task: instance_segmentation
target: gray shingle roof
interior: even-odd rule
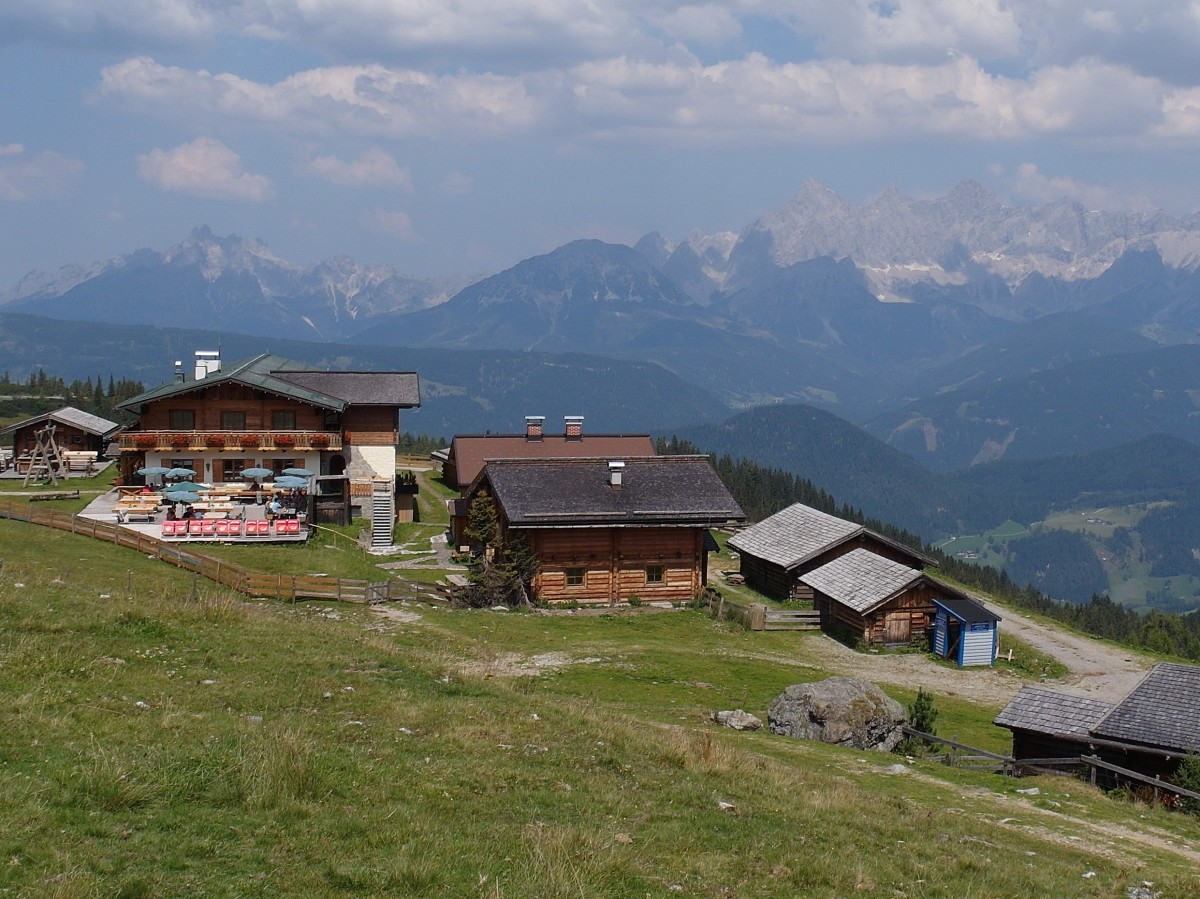
[[[512,525],[519,527],[609,526],[620,527],[670,524],[705,527],[744,519],[744,514],[721,481],[706,456],[665,456],[626,458],[620,488],[609,485],[609,459],[555,459],[489,460],[481,474]]]
[[[994,720],[995,725],[1053,735],[1086,739],[1090,731],[1114,708],[1114,704],[1103,700],[1056,692],[1042,687],[1024,686]]]
[[[415,372],[315,371],[297,372],[271,372],[275,377],[290,383],[331,396],[337,397],[352,405],[381,405],[411,407],[420,406],[419,378]]]
[[[8,433],[44,421],[51,421],[76,427],[88,433],[104,438],[122,427],[117,423],[69,406],[23,420],[1,429],[0,433]]]
[[[786,568],[791,568],[817,555],[824,550],[864,531],[862,526],[797,503],[747,528],[730,538],[728,546]]]
[[[1170,663],[1158,663],[1131,693],[1094,727],[1093,734],[1099,738],[1138,743],[1184,751],[1200,751],[1200,667]]]
[[[182,381],[168,382],[129,399],[121,404],[121,408],[136,409],[143,404],[227,381],[232,381],[322,408],[341,411],[351,404],[414,406],[420,404],[418,376],[411,372],[332,372],[314,371],[306,364],[271,354],[264,354],[253,358],[231,363],[199,380],[187,375]]]
[[[844,605],[859,613],[867,612],[925,577],[921,572],[861,548],[857,548],[801,576],[799,580]]]

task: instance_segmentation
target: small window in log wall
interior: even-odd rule
[[[660,565],[652,565],[646,567],[646,584],[661,584],[664,580],[664,568]]]
[[[567,587],[576,586],[583,586],[585,582],[585,569],[581,567],[574,567],[565,569],[565,583]]]

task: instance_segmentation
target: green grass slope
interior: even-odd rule
[[[1037,798],[1016,795],[1016,782],[925,763],[893,771],[898,758],[718,729],[706,721],[710,709],[742,706],[760,714],[784,685],[824,675],[805,655],[810,636],[747,633],[691,612],[586,616],[245,603],[144,556],[71,535],[0,520],[0,841],[0,891],[30,897],[306,896],[603,897],[730,896],[1109,897],[1149,879],[1167,896],[1196,895],[1198,821],[1109,799],[1074,781],[1045,781]],[[994,711],[942,696],[949,719],[983,727]]]

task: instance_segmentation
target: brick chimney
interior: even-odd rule
[[[583,436],[583,425],[584,417],[580,415],[575,416],[564,416],[564,435],[566,439],[573,440],[581,440]]]
[[[611,487],[620,487],[622,484],[624,468],[626,463],[622,461],[608,461],[608,482]]]
[[[544,416],[525,416],[525,437],[527,441],[540,441],[543,436]]]

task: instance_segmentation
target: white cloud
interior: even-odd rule
[[[452,196],[463,196],[468,194],[471,190],[473,186],[473,179],[469,176],[465,174],[457,172],[452,172],[443,179],[441,187],[443,192]]]
[[[316,156],[301,166],[301,171],[338,185],[360,187],[364,186],[383,187],[411,190],[411,175],[408,169],[400,167],[392,156],[377,148],[370,148],[354,160],[347,162],[333,156]]]
[[[361,220],[362,224],[367,230],[384,234],[402,241],[413,241],[419,237],[409,215],[401,211],[393,211],[376,208],[364,214]]]
[[[1089,209],[1104,209],[1108,210],[1138,208],[1148,209],[1153,207],[1146,200],[1117,193],[1107,187],[1086,183],[1067,176],[1052,177],[1043,175],[1035,164],[1025,163],[1018,167],[1012,186],[1015,193],[1025,200],[1040,204],[1057,202],[1065,198],[1079,203]]]
[[[60,199],[70,193],[77,178],[84,169],[84,164],[80,161],[52,151],[45,151],[33,156],[28,155],[23,145],[15,143],[0,146],[0,201],[17,202]]]
[[[162,190],[210,199],[257,202],[267,199],[271,194],[272,184],[268,177],[242,172],[239,156],[218,140],[210,138],[200,138],[170,150],[156,149],[147,154],[138,156],[138,174],[144,180]]]
[[[141,111],[166,116],[202,117],[215,122],[239,120],[260,125],[273,125],[289,131],[396,137],[438,137],[457,132],[475,135],[521,130],[537,116],[536,106],[519,79],[488,75],[436,76],[410,70],[390,69],[379,65],[331,67],[301,71],[275,84],[263,84],[229,74],[213,75],[203,70],[192,71],[161,65],[143,56],[102,69],[98,95]]]
[[[32,2],[13,1],[0,3],[0,44],[22,40],[35,40],[93,47],[127,47],[135,45],[176,46],[192,44],[210,39],[222,26],[227,7],[199,0],[121,0],[117,2],[97,2],[93,0],[39,0]]]
[[[811,144],[874,140],[896,134],[954,136],[970,140],[1017,140],[1046,135],[1108,135],[1136,141],[1164,129],[1187,133],[1187,127],[1171,125],[1167,117],[1189,118],[1190,112],[1179,92],[1122,67],[1088,61],[1034,71],[1025,79],[992,74],[970,57],[957,57],[936,65],[858,64],[845,60],[779,64],[759,54],[705,66],[687,55],[660,63],[620,56],[522,78],[463,74],[444,77],[382,66],[318,68],[300,72],[272,85],[237,77],[163,66],[147,58],[133,58],[103,70],[99,94],[125,106],[165,117],[182,115],[218,126],[235,121],[297,134],[312,132],[373,138],[432,140],[545,135],[561,144],[610,139],[641,141],[751,140]]]

